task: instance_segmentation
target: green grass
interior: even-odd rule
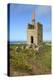
[[[30,74],[28,75],[33,74],[46,74],[51,73],[51,46],[49,45],[43,44],[43,48],[41,52],[42,53],[38,53],[32,49],[27,49],[29,50],[25,49],[24,50],[20,49],[21,46],[23,46],[23,44],[17,45],[19,44],[14,44],[10,45],[10,52],[9,50],[10,56],[10,64],[11,66],[10,67],[14,69],[12,70],[16,70],[12,73],[12,76],[14,72],[20,72],[18,73],[17,74],[17,75],[22,72],[23,73],[24,73],[25,76],[25,73]],[[15,48],[18,46],[19,46],[19,51],[17,51],[19,52],[15,51]],[[23,74],[21,74],[21,75],[22,75]]]

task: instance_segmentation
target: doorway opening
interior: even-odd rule
[[[33,43],[33,36],[31,36],[31,43]]]

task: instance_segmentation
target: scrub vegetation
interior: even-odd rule
[[[35,75],[46,74],[50,74],[51,72],[51,44],[49,45],[48,46],[49,42],[48,44],[44,43],[43,42],[43,47],[41,51],[39,52],[35,51],[31,48],[27,49],[25,49],[26,44],[10,44],[9,52],[10,56],[9,58],[10,64],[10,76],[20,76],[25,75],[23,76],[28,75]],[[23,46],[24,46],[24,49],[20,48]],[[18,47],[18,49],[15,48]]]

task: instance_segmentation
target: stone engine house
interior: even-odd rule
[[[33,44],[37,46],[41,45],[43,41],[42,37],[43,39],[42,34],[43,36],[42,30],[43,32],[42,28],[42,24],[38,22],[36,24],[35,17],[35,12],[33,12],[32,17],[32,23],[30,23],[28,24],[27,33],[27,44],[30,45],[32,44],[33,46]]]

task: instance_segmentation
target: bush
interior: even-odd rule
[[[16,50],[16,52],[20,52],[22,50],[19,46]]]

